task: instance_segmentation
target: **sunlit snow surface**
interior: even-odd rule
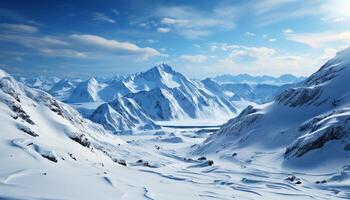
[[[239,154],[235,158],[228,154],[227,158],[223,159],[213,155],[207,157],[215,162],[213,166],[208,166],[206,161],[197,161],[198,156],[191,155],[191,146],[202,142],[208,133],[197,133],[198,129],[183,129],[179,130],[167,128],[162,132],[141,132],[134,135],[121,137],[132,147],[138,150],[138,154],[125,154],[123,158],[127,161],[127,167],[115,163],[105,157],[97,155],[90,151],[73,147],[54,147],[54,143],[50,148],[64,149],[74,153],[77,161],[73,160],[67,155],[63,156],[65,160],[59,159],[57,164],[43,158],[29,154],[27,150],[16,146],[9,141],[9,135],[1,137],[1,155],[0,198],[17,199],[230,199],[234,198],[241,199],[334,199],[349,198],[349,175],[346,171],[323,174],[318,172],[300,173],[282,170],[279,166],[281,161],[275,152],[256,152],[250,155]],[[297,184],[284,179],[293,175],[299,178],[302,184]],[[315,184],[315,182],[331,178],[336,180],[323,184]],[[139,159],[148,162],[152,168],[137,163]],[[18,134],[18,140],[26,138]],[[177,141],[173,138],[182,138]]]
[[[350,199],[350,167],[347,146],[349,126],[349,89],[347,84],[350,72],[349,50],[339,58],[335,58],[298,88],[289,90],[278,98],[278,103],[247,107],[237,118],[231,120],[219,131],[213,134],[223,122],[218,118],[211,121],[183,121],[157,123],[162,126],[162,130],[136,131],[132,134],[119,136],[111,134],[98,125],[82,118],[79,113],[67,105],[57,101],[45,92],[28,88],[18,83],[11,77],[0,69],[0,199],[83,199],[160,199],[294,199]],[[323,131],[338,125],[342,128],[340,139],[328,138],[320,140],[328,142],[316,150],[304,147],[327,133]],[[91,91],[88,96],[78,96],[89,99],[95,98],[95,91]],[[310,151],[304,156],[293,159],[306,149]],[[296,165],[284,163],[289,155],[291,162],[296,161]],[[337,159],[341,165],[334,165],[332,158]],[[285,148],[291,148],[291,154],[286,154]]]

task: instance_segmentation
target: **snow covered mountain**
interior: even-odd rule
[[[131,93],[135,93],[143,91],[149,91],[156,88],[167,89],[174,88],[186,85],[193,84],[192,82],[181,74],[173,70],[169,65],[165,64],[161,64],[154,67],[150,69],[145,72],[138,73],[130,76],[123,79],[117,79],[109,83],[103,88],[98,92],[99,98],[107,102],[112,101],[118,97],[124,96]]]
[[[99,125],[92,122],[81,117],[79,113],[69,106],[56,100],[50,95],[43,91],[30,88],[19,83],[4,71],[0,70],[0,124],[2,128],[2,133],[0,136],[0,149],[3,155],[10,155],[11,161],[5,156],[1,156],[2,173],[14,173],[8,170],[18,170],[18,172],[28,172],[27,176],[32,175],[41,180],[44,174],[39,173],[31,169],[47,169],[49,172],[53,162],[57,164],[61,170],[72,168],[76,164],[82,166],[84,160],[95,160],[95,162],[108,161],[113,162],[113,155],[119,154],[116,150],[120,147],[120,154],[126,149],[124,141],[108,132]],[[1,184],[5,184],[6,180],[1,179]],[[62,171],[56,171],[56,173],[62,173]],[[66,175],[65,179],[69,179]],[[41,184],[40,180],[37,184]]]
[[[28,87],[18,82],[4,71],[0,70],[0,88],[1,124],[4,129],[4,135],[15,133],[25,138],[34,139],[39,142],[49,141],[54,138],[60,141],[69,143],[71,141],[75,141],[83,145],[95,145],[96,138],[111,135],[99,125],[91,122],[81,117],[79,113],[69,106],[56,100],[46,92]],[[114,136],[114,141],[118,141],[121,145],[124,142]],[[40,145],[36,145],[40,150]],[[22,141],[27,141],[27,139]]]
[[[166,162],[159,158],[157,164],[153,159],[157,158],[144,152],[141,148],[135,149],[118,137],[105,130],[101,126],[81,117],[79,113],[67,105],[56,100],[50,95],[40,90],[30,88],[18,82],[5,72],[0,69],[0,124],[1,128],[0,141],[0,161],[1,165],[0,182],[0,199],[125,199],[140,199],[147,195],[145,182],[139,180],[140,176],[148,181],[155,177],[141,170],[155,168]],[[162,199],[174,189],[170,187],[165,192],[161,188]],[[151,181],[153,185],[167,180],[156,177],[157,181]],[[128,166],[136,166],[132,169]],[[136,170],[139,165],[140,171]]]
[[[27,77],[17,77],[17,81],[18,80],[22,83],[30,87],[40,89],[46,91],[50,90],[56,83],[60,81],[60,79],[56,77],[49,77],[40,76],[31,78]]]
[[[224,97],[231,97],[236,93],[225,88],[213,79],[209,78],[207,78],[201,81],[201,82],[206,90],[210,92],[213,95]]]
[[[144,130],[151,129],[155,129],[159,128],[150,118],[147,114],[145,114],[137,103],[132,99],[127,98],[123,97],[119,97],[113,101],[108,103],[103,104],[96,109],[90,117],[91,121],[102,124],[104,127],[106,129],[116,133],[118,132],[122,132],[124,133],[134,129],[139,129]]]
[[[326,63],[315,73],[308,78],[302,83],[296,87],[287,89],[276,97],[275,101],[271,103],[254,107],[250,106],[244,110],[236,117],[224,124],[221,129],[206,140],[201,146],[197,148],[196,153],[202,153],[221,152],[225,153],[234,151],[239,152],[267,151],[276,150],[283,159],[282,164],[291,167],[303,167],[308,166],[330,168],[336,168],[347,163],[350,155],[350,89],[347,84],[350,78],[350,47],[340,52],[333,58]]]
[[[219,119],[226,118],[234,114],[238,111],[237,107],[225,97],[233,94],[229,92],[226,94],[223,88],[214,81],[205,80],[202,82],[188,79],[181,74],[173,70],[170,66],[163,64],[152,68],[145,72],[134,75],[125,80],[113,82],[108,86],[101,90],[98,94],[109,94],[112,98],[112,94],[116,94],[117,99],[102,105],[93,113],[90,119],[95,122],[100,123],[106,128],[115,132],[122,131],[133,128],[155,128],[153,121],[192,119],[214,118]],[[114,127],[123,127],[120,131]],[[103,99],[108,100],[108,98],[100,97]]]
[[[132,91],[149,91],[156,88],[174,88],[190,84],[190,80],[185,77],[181,74],[173,70],[169,65],[165,64],[160,64],[144,72],[139,73],[132,76],[125,81],[126,85],[127,85],[133,89]]]
[[[269,102],[273,101],[275,97],[279,92],[280,90],[293,86],[288,84],[279,86],[280,85],[262,84],[257,84],[237,83],[224,83],[226,84],[222,84],[222,89],[223,87],[225,91],[228,91],[236,95],[231,99],[237,98],[237,95],[242,98],[246,100],[260,104]]]
[[[78,84],[73,82],[73,81],[66,79],[61,79],[61,80],[52,86],[48,92],[49,93],[56,98],[60,100],[62,100],[66,99],[70,96],[72,92],[76,87],[76,84]]]
[[[68,98],[68,99],[65,100],[65,102],[72,103],[92,102],[95,102],[100,100],[100,98],[98,95],[98,90],[100,89],[100,85],[99,84],[95,78],[91,78],[79,84],[72,92]]]
[[[282,75],[278,77],[266,76],[268,75],[260,76],[254,76],[247,74],[237,74],[239,75],[223,74],[225,75],[221,75],[214,77],[214,81],[215,80],[221,83],[231,83],[235,84],[237,83],[258,84],[281,85],[287,84],[291,84],[299,82],[305,79],[305,77],[297,77],[293,75],[289,74]]]

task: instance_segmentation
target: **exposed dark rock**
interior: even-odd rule
[[[71,137],[70,137],[71,139],[85,147],[89,148],[91,144],[89,140],[86,138],[84,134],[80,134],[82,135]]]
[[[128,166],[127,165],[125,160],[117,160],[117,163],[124,166]]]
[[[31,120],[29,115],[19,106],[21,105],[12,104],[12,106],[10,107],[12,111],[16,113],[18,117],[17,118],[19,117],[28,123],[32,125],[36,124]]]
[[[232,156],[232,157],[236,157],[237,155],[237,153],[233,153]]]
[[[150,162],[145,162],[144,161],[143,166],[150,167],[151,167],[149,163]]]
[[[316,88],[300,88],[294,89],[296,88],[291,88],[287,90],[278,95],[275,100],[279,103],[287,106],[294,107],[298,107],[304,105],[310,105],[316,101],[320,95],[320,89]]]
[[[287,181],[291,182],[295,184],[301,184],[302,183],[300,179],[300,178],[297,177],[293,175],[291,176],[290,176],[284,179]]]
[[[209,160],[208,163],[209,166],[211,166],[215,163],[214,162],[213,160]]]
[[[201,157],[197,159],[201,161],[203,160],[206,160],[208,158],[204,157]]]
[[[40,136],[37,134],[29,128],[27,127],[18,127],[18,129],[34,137]]]
[[[323,184],[328,182],[325,180],[321,180],[323,181],[317,181],[314,183],[319,184]]]
[[[52,104],[49,105],[51,111],[52,111],[63,117],[64,117],[62,111],[60,107],[56,101],[53,101]]]
[[[319,137],[313,141],[310,142],[305,144],[300,144],[300,142],[298,142],[292,146],[286,149],[285,156],[285,158],[292,156],[300,157],[311,150],[320,148],[324,146],[328,141],[341,139],[346,133],[343,129],[343,127],[341,126],[331,126],[333,127],[328,127],[324,133]]]
[[[53,162],[57,163],[58,161],[56,157],[51,155],[47,155],[41,154],[42,156],[43,157]]]
[[[345,152],[346,151],[350,151],[350,142],[348,145],[347,143],[344,147]]]
[[[68,153],[68,154],[73,160],[77,161],[76,157],[71,153]]]
[[[3,91],[13,97],[17,102],[21,102],[20,98],[19,97],[19,93],[18,93],[11,87],[9,87],[1,81],[0,82],[0,89],[3,89]]]

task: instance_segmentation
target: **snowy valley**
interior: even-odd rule
[[[286,84],[248,83],[222,82],[216,79],[192,80],[175,71],[166,64],[156,66],[147,71],[128,76],[102,80],[97,78],[85,80],[52,79],[37,81],[21,78],[15,79],[4,71],[0,71],[0,121],[2,129],[0,140],[0,199],[180,199],[350,199],[350,156],[350,92],[348,84],[350,76],[350,49],[346,49],[330,60],[311,76],[300,82],[283,82]]]

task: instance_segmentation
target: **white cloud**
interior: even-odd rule
[[[286,34],[293,33],[294,32],[291,28],[287,28],[282,31],[285,35]]]
[[[165,17],[165,19],[164,17],[161,21],[161,24],[172,25],[176,25],[183,26],[188,25],[189,21],[184,19],[177,19]]]
[[[260,75],[279,75],[289,73],[300,75],[307,75],[313,73],[319,66],[317,60],[306,55],[298,55],[287,53],[280,53],[277,49],[266,47],[252,47],[241,45],[219,43],[215,43],[210,46],[216,51],[221,51],[224,55],[218,57],[215,62],[210,64],[204,63],[203,65],[203,71],[207,74],[230,73],[246,73]]]
[[[160,19],[160,24],[165,25],[172,29],[176,33],[190,39],[197,39],[212,34],[212,32],[220,30],[230,30],[235,28],[235,16],[237,15],[234,11],[234,7],[230,6],[222,7],[215,7],[212,11],[207,11],[199,10],[193,7],[187,6],[163,6],[158,8],[156,13]]]
[[[116,14],[114,15],[119,15],[120,13],[118,10],[111,8],[112,13]]]
[[[229,45],[233,48],[230,49],[232,50],[229,56],[235,60],[247,61],[251,62],[250,61],[260,60],[265,58],[274,56],[276,52],[276,50],[271,48],[263,47],[250,47],[239,45]]]
[[[193,48],[194,47],[198,49],[200,49],[202,47],[198,44],[193,44]]]
[[[161,33],[166,33],[171,31],[171,29],[170,28],[160,27],[156,30]]]
[[[338,22],[342,22],[346,21],[350,19],[350,0],[323,0],[305,1],[301,4],[299,0],[260,0],[258,1],[252,1],[246,4],[245,11],[253,13],[257,22],[259,26],[265,26],[283,21],[300,18],[301,19],[307,17],[319,17],[322,21]]]
[[[255,36],[255,34],[250,32],[245,32],[245,36],[247,36],[251,37]]]
[[[157,40],[150,39],[146,39],[145,41],[152,44],[158,42]]]
[[[350,43],[350,31],[346,31],[344,32],[330,32],[310,33],[298,33],[290,34],[286,35],[286,39],[297,42],[305,44],[313,48],[321,48],[327,46],[331,43],[335,42],[346,43]]]
[[[342,22],[346,21],[346,18],[344,17],[322,17],[321,19],[322,21],[337,22]]]
[[[95,13],[93,13],[93,20],[98,21],[111,23],[115,23],[117,22],[113,19],[107,16],[106,14],[97,12]]]
[[[318,9],[322,12],[325,17],[322,19],[327,19],[333,22],[340,22],[350,18],[350,11],[349,13],[350,7],[350,1],[348,0],[328,0],[323,2]]]
[[[17,61],[23,61],[23,58],[19,56],[16,56],[15,59]]]
[[[81,52],[72,45],[72,43],[69,43],[62,38],[58,38],[53,36],[41,35],[36,35],[38,34],[27,36],[29,35],[17,34],[0,35],[0,42],[13,43],[22,46],[23,51],[26,54],[30,54],[47,56],[56,57],[82,58],[87,58],[86,54]],[[21,61],[23,59],[19,56],[15,58],[17,61]],[[17,52],[20,56],[23,52]]]
[[[30,25],[20,24],[13,24],[5,23],[1,23],[0,26],[0,28],[6,31],[16,32],[33,33],[38,32],[38,28],[35,27]]]
[[[192,30],[188,29],[186,30],[182,30],[179,34],[189,39],[199,39],[203,37],[209,36],[211,33],[210,31],[204,30]]]
[[[323,53],[316,59],[319,60],[319,65],[321,65],[327,61],[328,60],[335,56],[338,51],[336,49],[332,48],[325,48],[327,49],[323,49]]]
[[[278,40],[274,38],[272,38],[267,41],[272,42],[276,42]]]
[[[81,52],[76,51],[71,49],[56,49],[44,48],[40,50],[42,53],[48,56],[57,57],[63,57],[80,58],[86,58],[87,56],[87,55]]]
[[[19,35],[13,34],[0,34],[0,41],[5,42],[13,43],[21,45],[25,47],[37,49],[38,48],[46,47],[59,46],[70,46],[67,42],[57,38],[50,36],[45,36],[39,35],[41,36],[35,35],[30,35],[30,36],[18,34]]]
[[[180,56],[181,59],[188,62],[197,63],[201,63],[207,60],[207,56],[199,54],[197,55],[184,55]]]
[[[138,54],[142,56],[142,60],[146,60],[151,57],[157,56],[161,56],[161,53],[155,49],[148,47],[140,47],[135,44],[128,42],[122,42],[115,40],[111,40],[95,35],[84,35],[74,34],[70,36],[70,38],[82,44],[88,45],[116,51],[120,53],[131,54]]]

